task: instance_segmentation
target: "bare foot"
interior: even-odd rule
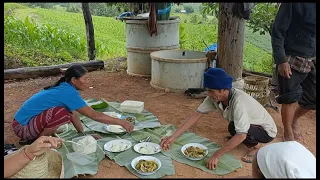
[[[259,144],[252,148],[253,149],[246,154],[246,155],[241,158],[242,160],[243,161],[247,163],[252,163],[252,161],[255,156],[257,152],[262,146],[263,145],[259,143]]]
[[[304,139],[300,132],[300,128],[298,123],[293,123],[292,125],[293,135],[295,140],[301,142],[305,143],[304,142]]]
[[[282,139],[284,142],[287,141],[295,141],[295,139],[293,135],[292,134],[288,134],[284,133],[284,135]]]
[[[305,143],[304,137],[300,134],[295,134],[294,132],[294,139],[299,142],[303,144],[304,143]]]

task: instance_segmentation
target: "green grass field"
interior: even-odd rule
[[[85,42],[86,38],[84,21],[82,13],[76,13],[64,12],[63,9],[54,10],[37,8],[33,9],[14,3],[5,3],[5,13],[8,9],[12,9],[9,14],[23,21],[28,17],[34,20],[37,24],[46,25],[50,27],[65,31],[65,34],[73,34],[79,41],[78,57],[74,57],[74,53],[67,49],[71,48],[65,45],[66,49],[64,50],[61,44],[61,54],[69,54],[73,57],[68,61],[73,61],[83,59],[87,59],[87,54],[80,42]],[[97,59],[105,60],[110,58],[114,58],[122,56],[126,56],[126,45],[125,22],[120,21],[110,17],[93,16],[93,22],[95,30],[95,38],[97,51]],[[244,69],[260,72],[272,73],[272,59],[269,49],[270,51],[270,42],[267,36],[262,36],[250,32],[247,27],[246,34],[246,39],[244,57]],[[182,46],[185,49],[192,49],[202,51],[206,48],[202,41],[204,39],[208,46],[216,42],[217,42],[217,24],[198,24],[184,23],[187,36],[186,41]],[[5,31],[5,51],[9,55],[13,55],[16,53],[22,57],[27,59],[28,63],[23,64],[27,66],[34,66],[51,63],[47,61],[41,64],[37,63],[30,63],[35,57],[37,53],[25,53],[24,50],[24,46],[19,46],[19,41],[12,38],[6,38],[6,29]],[[51,59],[56,58],[55,53],[48,51],[46,56],[40,56],[43,57],[52,57]],[[184,14],[182,15],[178,14],[181,19],[188,18]],[[60,59],[59,61],[52,61],[52,64],[61,63]],[[42,51],[36,49],[33,51],[41,51],[38,54]],[[208,19],[215,18],[213,17],[209,17]],[[33,56],[26,57],[30,54]]]

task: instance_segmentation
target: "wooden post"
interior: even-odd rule
[[[219,13],[218,36],[218,60],[216,66],[221,68],[225,70],[228,74],[234,78],[234,81],[238,79],[238,78],[242,78],[243,65],[244,43],[245,20],[235,15],[232,10],[235,4],[236,3],[220,3],[219,8]]]
[[[88,54],[89,60],[94,60],[96,56],[94,36],[94,29],[92,21],[92,17],[89,8],[89,4],[87,3],[82,3],[82,7],[84,19],[85,20],[86,30],[87,44]]]

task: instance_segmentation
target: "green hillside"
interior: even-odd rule
[[[61,10],[56,10],[37,8],[30,8],[14,3],[5,3],[5,40],[5,56],[20,60],[23,66],[32,66],[56,64],[73,61],[79,61],[87,59],[85,26],[82,13],[76,13],[64,12]],[[125,23],[114,18],[110,17],[93,16],[93,22],[95,30],[95,37],[97,53],[97,59],[105,60],[111,58],[126,56],[126,44]],[[272,58],[267,45],[271,42],[266,38],[262,39],[255,34],[250,33],[247,28],[246,35],[244,62],[245,69],[254,71],[272,73]],[[185,27],[184,31],[187,35],[186,42],[181,46],[185,49],[192,49],[202,51],[206,48],[203,42],[203,39],[209,46],[217,41],[217,24],[194,24],[188,23],[183,23]],[[186,18],[182,14],[181,21]],[[27,27],[28,31],[24,30],[23,26]],[[263,41],[258,47],[257,43]],[[14,16],[16,19],[7,17]],[[214,17],[208,17],[209,20]],[[25,37],[30,39],[24,40]],[[26,17],[29,17],[27,22]],[[31,30],[36,28],[36,31]]]

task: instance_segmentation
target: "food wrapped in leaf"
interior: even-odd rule
[[[96,102],[87,102],[87,105],[93,108],[94,109],[100,109],[108,107],[108,103],[107,102],[103,100],[100,100]]]

